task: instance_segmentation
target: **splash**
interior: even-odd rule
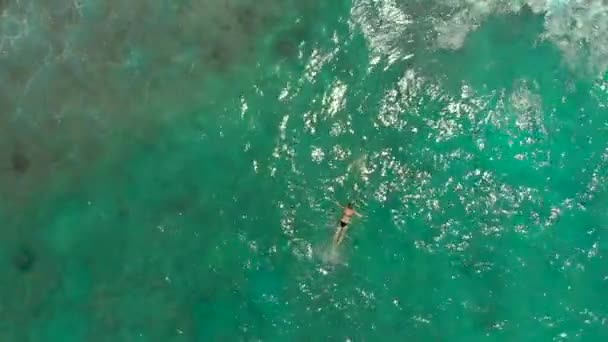
[[[318,246],[318,251],[317,253],[322,263],[326,266],[323,270],[327,271],[327,268],[332,268],[339,265],[347,265],[344,259],[344,257],[339,248],[339,247],[334,245],[334,244],[330,242]]]
[[[359,176],[363,175],[368,171],[367,168],[367,154],[363,154],[363,155],[354,160],[348,167],[348,169],[349,173],[353,173],[355,176]]]

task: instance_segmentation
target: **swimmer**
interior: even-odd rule
[[[349,202],[344,208],[340,203],[336,203],[343,208],[343,213],[341,218],[338,224],[339,225],[334,236],[333,242],[336,247],[341,244],[344,238],[352,219],[353,215],[360,217],[364,216],[354,210],[352,203]]]

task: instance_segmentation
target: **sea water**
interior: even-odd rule
[[[608,205],[608,8],[603,1],[495,0],[175,1],[119,1],[61,0],[44,2],[0,0],[0,264],[0,341],[405,341],[605,341],[608,337],[607,269]],[[330,243],[344,204],[351,201],[364,218],[355,218],[341,247]]]

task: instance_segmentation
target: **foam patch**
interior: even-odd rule
[[[393,56],[400,42],[416,35],[416,31],[428,31],[423,37],[433,36],[425,45],[430,49],[438,48],[456,50],[462,47],[470,33],[480,27],[490,16],[517,13],[525,8],[544,17],[545,30],[538,38],[550,41],[561,50],[565,60],[572,68],[593,75],[602,75],[608,68],[608,4],[601,0],[584,1],[580,0],[538,0],[516,1],[487,0],[481,1],[459,0],[447,0],[435,1],[427,6],[432,10],[422,11],[418,2],[387,0],[374,1],[368,0],[358,0],[354,6],[353,21],[360,25],[373,51]],[[363,11],[374,6],[380,10]],[[410,18],[405,20],[397,18]]]

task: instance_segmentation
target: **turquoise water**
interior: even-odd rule
[[[608,138],[607,15],[602,1],[396,1],[386,0],[318,1],[231,0],[219,1],[58,1],[46,3],[0,0],[0,145],[2,150],[0,186],[0,264],[0,341],[279,341],[283,340],[540,341],[604,341],[608,336],[607,270]],[[352,202],[365,217],[355,220],[343,245],[335,251],[330,242],[341,211],[334,202]]]

